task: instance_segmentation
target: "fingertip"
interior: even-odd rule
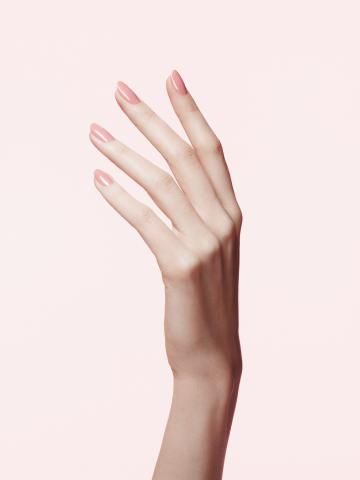
[[[97,183],[103,186],[107,186],[112,184],[114,181],[114,179],[107,173],[99,169],[95,169],[93,173],[95,183]]]
[[[187,88],[184,81],[179,72],[175,69],[173,69],[170,75],[172,85],[177,92],[182,95],[186,95],[188,92]]]

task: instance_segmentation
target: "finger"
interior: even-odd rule
[[[183,258],[187,253],[180,241],[176,236],[156,214],[153,210],[137,200],[122,187],[107,173],[97,169],[94,173],[94,183],[96,187],[108,203],[130,224],[137,230],[154,254],[162,272],[172,272],[174,269],[174,259]]]
[[[180,186],[203,220],[216,233],[221,233],[224,224],[229,220],[229,216],[223,208],[206,173],[197,158],[193,148],[183,139],[123,82],[118,82],[115,97],[118,104],[131,121],[162,155],[168,163]]]
[[[90,140],[99,150],[128,175],[145,189],[150,196],[159,207],[169,218],[176,229],[183,233],[195,238],[205,234],[209,231],[206,226],[172,176],[129,148],[114,137],[109,132],[99,125],[93,122],[90,126]]]
[[[224,155],[222,144],[210,126],[191,95],[179,73],[174,69],[166,81],[166,89],[175,112],[181,123],[196,153],[199,160],[211,181],[214,189],[223,206],[234,220],[238,220],[239,208],[235,195],[229,171]]]

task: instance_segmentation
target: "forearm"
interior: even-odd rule
[[[226,449],[236,402],[239,385],[239,378],[232,378],[218,381],[190,378],[174,379],[172,403],[159,455],[152,480],[221,480]]]

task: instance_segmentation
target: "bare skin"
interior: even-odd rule
[[[165,309],[164,324],[166,352],[173,376],[173,398],[165,431],[152,480],[218,480],[222,478],[225,455],[242,371],[242,362],[238,328],[238,290],[240,234],[242,222],[242,214],[236,198],[220,141],[207,122],[178,73],[174,70],[166,80],[166,89],[173,108],[189,140],[185,141],[124,83],[120,82],[115,94],[116,101],[128,118],[162,155],[171,169],[171,175],[129,148],[96,123],[91,125],[89,137],[96,148],[145,189],[151,198],[171,221],[170,229],[151,208],[140,202],[123,189],[111,176],[100,170],[95,170],[94,185],[111,206],[137,230],[155,256],[160,269],[165,290]]]

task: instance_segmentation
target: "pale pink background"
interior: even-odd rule
[[[189,2],[149,1],[55,2],[5,2],[1,16],[1,157],[0,452],[0,477],[5,480],[150,479],[159,448],[171,399],[171,379],[163,343],[163,289],[155,259],[136,232],[106,204],[93,185],[92,169],[101,168],[112,174],[138,198],[151,204],[144,192],[98,152],[88,140],[88,125],[95,120],[110,130],[117,137],[165,168],[165,162],[127,119],[112,97],[117,79],[125,81],[178,131],[182,132],[166,95],[165,80],[173,67],[179,70],[224,146],[244,216],[241,251],[241,330],[245,367],[225,464],[224,479],[359,480],[359,371],[359,232],[360,116],[359,5],[357,1],[303,1]]]

